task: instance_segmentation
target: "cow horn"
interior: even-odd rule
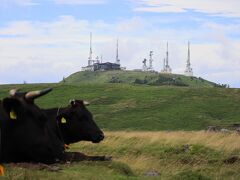
[[[83,101],[83,104],[87,106],[91,104],[87,101]]]
[[[16,96],[23,96],[27,93],[25,92],[20,92],[19,89],[11,89],[9,92],[9,93],[11,97]]]
[[[46,88],[46,89],[35,91],[31,91],[25,94],[25,98],[28,99],[34,99],[44,95],[50,92],[51,90],[52,92],[52,88]]]
[[[11,89],[9,92],[10,96],[14,96],[18,90],[19,89]]]

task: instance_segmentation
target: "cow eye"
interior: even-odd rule
[[[39,117],[39,121],[42,122],[46,122],[47,121],[47,117],[43,114],[42,113]]]

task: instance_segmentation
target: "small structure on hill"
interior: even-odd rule
[[[120,70],[121,68],[120,69],[120,64],[113,63],[107,62],[105,63],[97,63],[93,64],[93,71],[100,71],[115,70]]]
[[[116,62],[115,63],[107,62],[102,63],[102,57],[100,63],[98,55],[95,60],[94,58],[93,60],[92,55],[92,33],[90,33],[90,48],[88,60],[88,65],[82,68],[83,71],[100,71],[115,70],[119,70],[124,69],[126,68],[121,68],[120,63],[119,55],[118,50],[118,38],[117,41],[116,58]]]

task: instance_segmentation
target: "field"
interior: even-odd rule
[[[112,162],[81,162],[64,165],[57,164],[62,170],[56,172],[52,172],[44,170],[36,170],[21,168],[17,168],[12,165],[5,165],[6,172],[5,179],[41,179],[45,178],[52,179],[94,179],[98,180],[113,179],[222,179],[240,179],[240,137],[235,133],[207,133],[203,131],[192,132],[175,131],[177,132],[168,132],[164,131],[160,132],[133,132],[119,131],[117,132],[105,132],[106,138],[101,144],[94,144],[87,142],[78,143],[71,145],[70,151],[80,151],[90,155],[106,155],[114,157]]]
[[[70,151],[78,151],[90,155],[104,155],[113,157],[112,162],[82,162],[67,164],[56,164],[61,170],[54,172],[47,170],[37,170],[33,168],[23,168],[10,164],[4,164],[5,170],[5,179],[100,179],[216,179],[240,179],[240,136],[233,131],[226,133],[207,133],[203,130],[210,125],[214,125],[223,128],[233,129],[233,124],[240,122],[240,89],[216,88],[213,83],[203,80],[195,80],[180,78],[188,86],[179,86],[154,84],[156,79],[147,77],[147,84],[134,83],[136,78],[143,80],[147,75],[142,74],[136,76],[136,72],[128,78],[122,75],[115,79],[123,82],[107,83],[114,77],[107,74],[100,75],[98,82],[89,82],[88,74],[84,74],[85,80],[77,81],[78,76],[71,76],[63,82],[54,84],[0,85],[0,98],[8,96],[9,89],[18,88],[24,91],[34,90],[52,87],[54,91],[36,100],[36,104],[43,108],[58,107],[65,107],[70,99],[83,99],[90,102],[88,108],[93,114],[95,120],[105,133],[107,137],[99,144],[94,144],[87,142],[82,142],[71,145]]]

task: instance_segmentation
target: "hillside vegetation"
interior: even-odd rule
[[[34,170],[31,168],[17,168],[13,165],[4,164],[6,171],[5,178],[10,179],[93,179],[97,180],[144,179],[176,179],[180,180],[197,179],[207,180],[214,179],[224,180],[233,179],[240,180],[240,146],[239,135],[235,133],[207,133],[202,131],[196,132],[184,132],[180,131],[176,132],[123,132],[105,132],[106,137],[104,141],[99,144],[93,144],[89,142],[83,142],[74,144],[70,146],[70,151],[80,151],[90,155],[103,155],[112,156],[113,162],[82,162],[67,164],[54,164],[63,170],[56,172],[52,172],[44,170]]]
[[[69,99],[83,99],[88,101],[92,104],[87,108],[92,112],[97,123],[102,128],[106,130],[146,130],[150,131],[167,130],[201,130],[210,125],[216,125],[222,127],[230,127],[232,123],[240,123],[240,89],[210,88],[197,88],[183,87],[161,86],[135,85],[118,83],[116,84],[81,84],[74,85],[60,84],[44,84],[10,85],[4,85],[0,86],[0,98],[7,96],[9,89],[16,87],[26,91],[31,90],[42,89],[46,87],[53,87],[53,91],[47,95],[36,100],[37,104],[44,108],[57,107],[62,107],[68,104]]]
[[[218,85],[212,82],[203,79],[199,77],[200,78],[194,77],[188,77],[183,75],[171,74],[162,74],[154,72],[131,71],[101,71],[91,72],[85,71],[81,71],[73,74],[63,80],[64,82],[69,84],[88,83],[118,83],[139,84],[151,85],[160,86],[166,85],[177,86],[202,87],[211,87],[218,86]]]
[[[153,179],[236,179],[240,179],[240,136],[233,131],[229,132],[208,133],[201,130],[210,125],[215,125],[221,128],[232,128],[232,124],[240,122],[240,89],[217,88],[215,84],[201,79],[175,75],[162,75],[150,73],[131,72],[127,75],[117,70],[118,77],[111,72],[80,72],[65,79],[64,82],[52,84],[0,85],[0,98],[8,96],[8,91],[13,88],[19,88],[23,91],[28,91],[52,87],[53,91],[35,101],[41,108],[62,107],[68,105],[69,99],[83,99],[92,103],[87,107],[93,114],[95,121],[104,131],[106,137],[103,142],[96,144],[88,142],[82,142],[70,145],[70,151],[82,152],[88,155],[104,155],[114,157],[112,162],[79,162],[67,164],[54,164],[62,169],[56,172],[34,169],[36,165],[28,165],[29,168],[16,167],[16,164],[2,164],[5,168],[5,179],[93,179],[98,180]]]

